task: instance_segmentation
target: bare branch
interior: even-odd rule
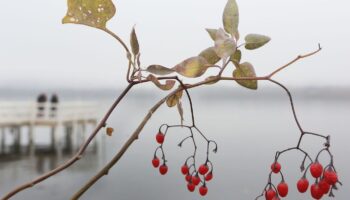
[[[301,59],[309,57],[314,55],[322,50],[321,46],[319,45],[321,44],[318,44],[318,48],[317,50],[310,53],[304,55],[300,55],[295,58],[295,59],[284,65],[279,68],[271,73],[272,74],[268,75],[268,78],[272,78],[274,75],[291,65]]]

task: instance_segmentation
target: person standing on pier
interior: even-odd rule
[[[47,98],[46,94],[43,93],[41,94],[37,97],[38,109],[37,117],[41,118],[44,117],[45,113],[45,106],[47,99]]]
[[[57,94],[53,94],[51,97],[50,102],[51,102],[50,113],[50,117],[54,118],[55,117],[57,116],[57,109],[59,101],[58,96]]]

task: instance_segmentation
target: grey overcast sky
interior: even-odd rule
[[[67,9],[66,0],[0,0],[0,87],[32,87],[43,86],[51,88],[100,88],[124,87],[125,83],[126,62],[125,55],[120,46],[108,35],[92,28],[76,25],[62,25],[61,20]],[[255,51],[244,51],[243,60],[254,64],[259,75],[264,75],[298,55],[316,49],[319,42],[325,48],[321,53],[298,63],[279,74],[276,79],[281,80],[291,86],[350,86],[349,74],[350,70],[349,62],[350,53],[349,0],[238,0],[240,11],[240,30],[242,38],[249,33],[258,33],[270,36],[272,40],[267,46]],[[141,46],[142,62],[144,66],[151,64],[161,64],[167,66],[172,66],[184,59],[198,54],[201,50],[213,44],[204,29],[222,27],[222,12],[227,0],[119,0],[114,2],[117,8],[117,15],[107,25],[127,42],[131,28],[135,23]]]

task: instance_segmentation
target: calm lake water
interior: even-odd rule
[[[203,198],[199,196],[198,192],[188,193],[184,179],[180,172],[180,167],[192,152],[191,142],[184,143],[183,148],[176,146],[181,140],[189,135],[188,130],[179,128],[169,130],[164,149],[168,160],[169,171],[166,176],[162,176],[152,167],[151,162],[154,151],[157,146],[154,137],[162,123],[179,124],[179,119],[176,108],[161,107],[141,133],[139,140],[135,142],[116,166],[81,198],[85,200],[110,200],[114,199],[123,200],[149,199],[156,200],[230,199],[253,200],[262,190],[266,183],[270,165],[277,150],[282,150],[296,145],[299,133],[293,118],[287,97],[284,92],[276,89],[267,92],[262,90],[254,92],[237,89],[232,90],[224,89],[218,92],[218,87],[213,87],[209,93],[204,94],[202,89],[194,91],[192,95],[195,103],[195,112],[197,125],[207,137],[216,141],[219,146],[217,154],[209,155],[215,167],[214,179],[208,184],[209,191],[207,196]],[[100,132],[98,152],[89,151],[84,158],[72,167],[36,186],[17,195],[13,200],[35,200],[42,199],[59,200],[68,199],[87,180],[91,177],[106,163],[112,158],[145,115],[148,110],[157,100],[159,94],[148,93],[138,94],[139,90],[134,90],[120,105],[107,123],[116,129],[112,137],[105,136],[104,131]],[[298,115],[305,130],[333,136],[331,150],[335,157],[335,163],[341,179],[344,184],[335,194],[337,200],[345,200],[350,198],[350,146],[350,99],[348,95],[350,90],[345,89],[341,91],[321,90],[317,93],[306,90],[293,90]],[[10,159],[0,159],[0,194],[3,194],[15,186],[31,179],[68,159],[70,155],[65,155],[59,158],[51,155],[31,157],[24,156]],[[303,157],[300,153],[291,152],[284,155],[281,159],[286,181],[290,186],[290,195],[284,199],[296,200],[304,200],[311,199],[309,193],[301,195],[296,192],[296,182],[301,176],[299,167]],[[313,158],[322,147],[323,142],[320,138],[306,137],[302,145],[304,149],[308,151]],[[101,111],[105,110],[113,101],[113,95],[106,96],[102,99],[94,98],[101,102]],[[203,162],[205,151],[202,141],[198,137],[199,151],[198,164]],[[187,102],[183,100],[186,122],[190,120]],[[326,164],[327,159],[325,155],[321,160]],[[274,182],[279,183],[277,175]]]

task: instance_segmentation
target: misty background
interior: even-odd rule
[[[66,13],[66,1],[54,1],[34,0],[26,1],[15,0],[0,2],[1,9],[0,16],[1,27],[0,48],[0,75],[0,88],[28,88],[32,90],[40,88],[74,88],[83,89],[120,88],[125,86],[125,77],[127,62],[122,48],[113,38],[101,31],[88,27],[76,25],[62,25],[61,20]],[[254,51],[244,50],[242,61],[250,61],[255,67],[258,75],[264,75],[286,63],[300,54],[316,50],[319,42],[324,49],[318,54],[312,57],[301,61],[279,74],[277,78],[290,86],[307,87],[337,87],[350,86],[348,56],[348,50],[350,29],[346,25],[350,17],[348,10],[349,5],[348,1],[308,0],[310,1],[294,0],[282,1],[272,0],[262,1],[251,0],[247,1],[238,1],[240,12],[240,25],[241,41],[247,33],[257,33],[267,35],[272,38],[271,42],[262,48]],[[123,38],[128,43],[131,29],[135,24],[141,47],[142,59],[142,65],[146,67],[151,64],[160,64],[171,67],[185,59],[195,55],[213,44],[204,28],[222,28],[222,14],[226,1],[176,0],[150,0],[146,1],[140,0],[124,1],[115,1],[117,11],[115,17],[108,23],[108,27]]]
[[[273,39],[262,48],[253,51],[243,50],[243,60],[254,64],[257,75],[266,75],[299,55],[316,50],[319,42],[324,49],[314,56],[299,61],[276,75],[275,79],[286,85],[292,92],[300,121],[305,130],[332,136],[332,150],[343,185],[335,194],[337,200],[348,200],[350,188],[349,134],[350,98],[349,60],[350,28],[346,25],[350,19],[349,2],[344,0],[293,0],[277,1],[237,0],[240,11],[240,44],[246,34],[253,33],[268,35]],[[127,85],[125,78],[127,67],[126,55],[119,43],[102,31],[81,25],[61,25],[61,20],[66,13],[67,5],[65,0],[46,1],[42,0],[0,0],[0,101],[34,101],[39,92],[58,93],[61,102],[77,101],[92,101],[98,104],[102,115]],[[283,90],[268,82],[259,82],[259,90],[253,91],[243,88],[235,83],[225,81],[215,85],[191,90],[198,127],[209,137],[219,143],[219,153],[211,155],[215,168],[215,179],[208,185],[209,193],[204,199],[254,199],[262,190],[266,183],[269,167],[277,150],[283,150],[296,144],[299,132],[293,118],[288,98]],[[135,24],[140,44],[142,65],[159,64],[171,67],[214,44],[204,28],[222,28],[222,12],[227,0],[204,1],[196,0],[114,0],[117,11],[115,17],[106,25],[128,43],[131,29]],[[102,179],[84,196],[82,200],[111,199],[131,200],[138,199],[156,199],[183,200],[199,199],[198,194],[189,194],[179,168],[193,148],[189,144],[180,149],[176,146],[188,133],[182,129],[172,129],[166,148],[169,167],[169,174],[163,178],[150,164],[156,146],[154,137],[162,123],[179,124],[177,110],[162,106],[149,122],[141,134],[140,138],[128,151],[117,166],[111,170],[110,174]],[[60,200],[67,199],[86,181],[112,158],[143,118],[150,107],[167,94],[150,83],[134,88],[113,114],[107,124],[117,129],[113,137],[107,137],[102,129],[99,135],[99,151],[93,154],[89,153],[75,165],[62,173],[16,196],[13,200],[44,199]],[[22,157],[14,159],[0,159],[0,196],[15,186],[31,179],[68,159],[69,155],[58,158],[54,156]],[[290,194],[286,199],[310,199],[309,194],[301,195],[296,191],[295,184],[300,177],[299,166],[303,156],[294,151],[281,159],[290,188]],[[323,141],[307,136],[303,147],[314,157],[322,147]],[[184,98],[185,123],[190,120],[188,103]],[[45,129],[39,129],[37,135],[39,140],[49,140],[45,135]],[[217,71],[209,70],[203,77],[187,82],[198,81]],[[321,160],[326,163],[328,158],[324,155]],[[88,135],[92,129],[87,129]],[[226,75],[230,76],[229,69]]]

